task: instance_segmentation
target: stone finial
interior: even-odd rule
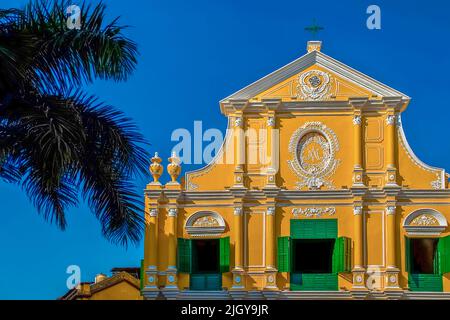
[[[159,179],[162,174],[163,170],[163,166],[161,165],[162,159],[158,156],[158,152],[155,152],[154,157],[151,158],[151,162],[152,162],[149,168],[150,172],[151,173],[153,177],[154,183],[159,183]]]
[[[177,183],[176,179],[177,179],[180,174],[181,170],[180,159],[177,157],[175,152],[172,152],[172,156],[167,160],[170,162],[167,167],[167,170],[169,174],[171,177],[171,183]]]

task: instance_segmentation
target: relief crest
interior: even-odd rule
[[[290,140],[289,149],[292,159],[288,161],[289,166],[301,180],[297,184],[297,189],[301,189],[304,187],[311,189],[320,189],[323,185],[329,189],[335,189],[329,178],[334,172],[340,161],[336,159],[336,153],[339,149],[338,139],[335,133],[330,129],[320,122],[308,122],[295,131]]]

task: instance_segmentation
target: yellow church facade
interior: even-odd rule
[[[448,223],[450,216],[450,193],[446,171],[424,164],[414,154],[408,144],[402,127],[401,116],[410,102],[409,97],[322,53],[320,41],[310,41],[305,55],[220,101],[220,108],[228,122],[227,134],[223,145],[213,161],[204,168],[188,173],[178,182],[181,165],[176,155],[171,157],[167,169],[172,181],[164,185],[158,182],[163,170],[163,162],[156,154],[150,168],[154,179],[145,189],[146,225],[142,293],[146,299],[242,299],[249,298],[272,299],[376,299],[450,298],[450,242]]]

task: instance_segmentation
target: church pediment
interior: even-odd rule
[[[355,70],[344,64],[318,51],[318,47],[316,47],[303,56],[222,100],[221,104],[225,103],[232,100],[242,100],[259,101],[263,99],[280,99],[284,101],[344,101],[354,97],[362,97],[374,100],[378,100],[388,97],[398,97],[405,101],[410,99],[408,96],[379,82],[360,72]]]

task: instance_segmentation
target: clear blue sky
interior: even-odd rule
[[[306,43],[310,38],[303,29],[315,19],[326,29],[319,36],[325,53],[412,97],[412,102],[403,116],[404,129],[414,151],[424,162],[450,170],[449,109],[450,67],[449,20],[450,4],[446,1],[335,1],[263,0],[253,1],[231,0],[222,1],[146,0],[128,0],[124,1],[108,1],[108,13],[111,17],[120,15],[122,23],[133,26],[127,33],[139,44],[140,56],[137,71],[127,83],[97,82],[88,89],[103,100],[122,109],[135,120],[146,137],[151,143],[150,152],[159,151],[165,161],[174,145],[170,140],[172,130],[179,128],[192,129],[194,120],[203,120],[203,127],[225,130],[226,121],[219,111],[218,101],[248,84],[304,54]],[[99,224],[84,205],[68,212],[68,229],[63,232],[43,221],[17,186],[0,183],[0,210],[2,217],[0,228],[0,299],[53,299],[66,292],[67,265],[75,264],[81,267],[83,281],[91,281],[97,272],[108,273],[113,266],[137,266],[143,254],[143,246],[124,248],[111,245],[101,237]],[[366,8],[372,4],[380,5],[382,14],[382,29],[370,31],[366,27]],[[26,0],[2,0],[0,7],[22,6]],[[139,186],[144,188],[146,181],[140,181]]]

